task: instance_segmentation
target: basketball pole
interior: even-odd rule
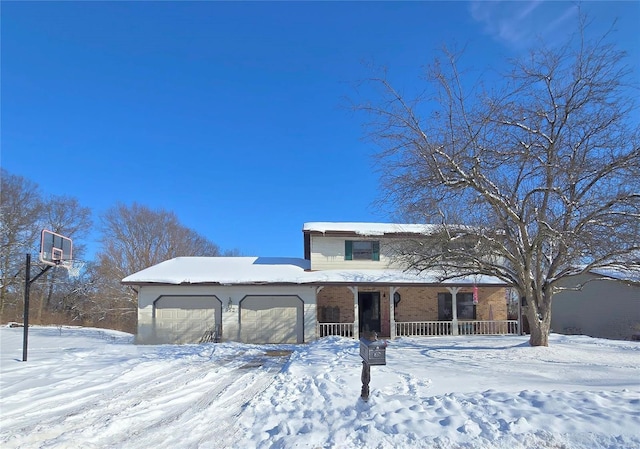
[[[26,271],[25,280],[24,299],[23,322],[24,329],[23,332],[23,356],[22,361],[27,362],[28,342],[29,313],[29,305],[30,287],[31,283],[35,281],[53,266],[48,265],[32,279],[30,278],[31,258],[30,253],[26,253]]]

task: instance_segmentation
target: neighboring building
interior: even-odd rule
[[[135,286],[138,291],[138,333],[135,341],[142,343],[196,343],[208,338],[256,343],[302,343],[329,335],[338,335],[356,338],[364,331],[375,331],[382,337],[425,335],[518,334],[518,320],[508,320],[507,303],[508,287],[496,278],[475,276],[440,282],[436,272],[410,272],[395,263],[392,256],[395,244],[406,238],[423,238],[432,228],[427,225],[366,223],[306,223],[303,228],[305,259],[290,259],[251,257],[182,257],[169,260],[131,275],[123,280],[123,284]]]
[[[609,270],[585,274],[569,279],[562,284],[566,289],[554,295],[552,306],[552,320],[551,327],[553,332],[565,334],[579,334],[602,338],[630,340],[635,335],[640,335],[640,274],[628,271],[613,271]]]

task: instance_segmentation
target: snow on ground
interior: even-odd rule
[[[470,337],[404,338],[388,342],[386,366],[372,366],[369,402],[360,400],[361,362],[357,341],[332,337],[300,346],[231,344],[133,346],[131,335],[108,330],[60,327],[30,327],[28,362],[22,362],[22,328],[1,327],[0,446],[7,448],[422,448],[452,449],[467,448],[550,448],[559,449],[640,448],[640,343],[552,334],[549,347],[529,348],[526,337]]]

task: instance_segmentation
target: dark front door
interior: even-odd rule
[[[359,332],[376,331],[379,335],[381,331],[380,320],[380,292],[361,292],[358,294],[359,326]]]

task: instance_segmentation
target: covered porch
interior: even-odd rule
[[[476,286],[467,285],[461,286],[386,286],[364,285],[338,286],[317,286],[317,313],[316,334],[319,338],[332,335],[358,339],[361,332],[376,331],[381,338],[458,335],[518,335],[521,327],[518,319],[510,319],[508,289],[503,286],[488,285]]]

